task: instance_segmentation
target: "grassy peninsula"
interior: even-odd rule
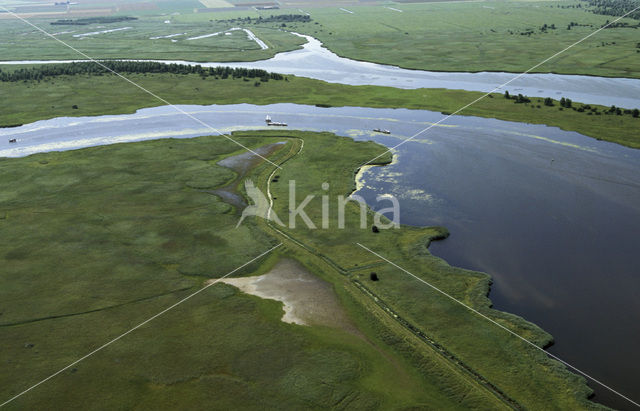
[[[23,158],[0,160],[0,178],[4,188],[0,201],[0,230],[13,241],[0,244],[0,256],[6,268],[0,278],[0,340],[7,350],[0,377],[1,397],[10,397],[197,289],[278,243],[283,243],[276,253],[240,271],[237,276],[265,273],[282,256],[296,259],[333,286],[356,331],[325,327],[307,327],[281,323],[282,304],[243,294],[229,285],[217,285],[13,402],[10,408],[39,408],[56,402],[84,407],[97,403],[110,408],[153,407],[192,406],[211,400],[222,406],[315,408],[320,407],[378,408],[411,407],[508,409],[513,407],[586,409],[598,406],[586,400],[589,390],[582,379],[536,350],[444,298],[354,245],[357,241],[379,252],[542,346],[551,336],[518,317],[491,310],[485,297],[489,280],[486,275],[453,268],[426,251],[427,241],[442,234],[441,229],[404,227],[375,234],[359,227],[359,207],[352,203],[347,209],[346,230],[338,230],[333,207],[328,230],[280,229],[252,216],[235,230],[239,212],[210,192],[231,183],[239,176],[216,163],[243,150],[220,136],[190,139],[168,139],[38,154]],[[298,196],[318,195],[305,210],[313,220],[321,213],[321,182],[330,181],[330,198],[352,191],[355,168],[383,151],[383,147],[325,133],[274,131],[234,133],[234,137],[253,149],[270,143],[287,142],[269,158],[282,166],[280,181],[296,178]],[[263,161],[247,174],[263,191],[275,168]],[[285,183],[271,183],[277,214],[287,216]],[[368,280],[371,270],[378,272],[380,282]]]

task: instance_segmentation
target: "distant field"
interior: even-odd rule
[[[32,20],[36,25],[53,34],[59,39],[94,58],[185,59],[199,61],[249,61],[270,58],[278,52],[296,49],[304,40],[288,33],[268,28],[252,28],[257,37],[268,45],[268,49],[264,50],[254,41],[249,39],[246,33],[239,31],[232,32],[228,35],[220,35],[199,40],[186,40],[192,37],[196,37],[226,30],[234,26],[232,24],[211,22],[207,19],[194,21],[180,19],[181,16],[142,17],[138,20],[107,24],[93,24],[81,26],[49,24],[66,16],[61,16],[55,19],[46,19]],[[62,59],[74,59],[83,58],[78,53],[53,40],[20,21],[15,19],[3,21],[0,27],[0,60]],[[129,29],[105,33],[99,32],[128,28]],[[88,33],[100,33],[87,36]]]
[[[308,9],[314,22],[304,25],[298,25],[297,30],[318,38],[330,49],[341,56],[416,69],[451,71],[499,71],[522,72],[594,31],[613,17],[596,15],[584,10],[587,2],[565,1],[480,1],[466,2],[399,3],[382,6],[350,6],[351,15],[333,7]],[[638,45],[638,30],[631,28],[614,28],[605,30],[534,71],[624,77],[640,77],[640,55]],[[634,20],[625,20],[631,24],[639,23]],[[551,29],[540,30],[546,24]],[[572,22],[579,24],[567,29]],[[583,8],[572,8],[578,4]]]
[[[72,34],[60,34],[59,38],[95,57],[106,58],[135,58],[184,59],[200,61],[243,61],[269,58],[277,52],[295,49],[302,40],[286,34],[281,29],[309,34],[320,39],[331,50],[345,57],[400,66],[407,68],[448,71],[498,71],[521,72],[527,70],[556,52],[592,33],[613,17],[593,14],[585,10],[587,3],[578,1],[491,1],[351,4],[354,2],[308,2],[284,5],[278,10],[242,10],[218,12],[204,12],[204,2],[189,2],[165,1],[155,3],[151,9],[139,10],[136,2],[125,3],[111,12],[141,17],[128,32],[116,33],[76,41]],[[615,27],[603,31],[533,71],[606,76],[640,78],[640,50],[636,28]],[[23,23],[8,20],[0,26],[0,58],[5,60],[73,58],[77,55],[37,33]],[[186,42],[179,36],[148,41],[152,38],[187,32],[190,37],[228,29],[232,24],[219,21],[242,17],[265,18],[275,14],[299,14],[310,13],[312,22],[271,23],[243,22],[241,27],[251,29],[270,46],[268,50],[256,50],[256,44],[239,35],[232,39],[212,38],[198,44]],[[208,8],[244,3],[213,0],[205,2]],[[34,22],[49,30],[49,20],[35,18]],[[96,8],[105,7],[103,1],[82,4]],[[637,24],[636,20],[626,20],[630,24]],[[348,6],[349,13],[340,9]]]

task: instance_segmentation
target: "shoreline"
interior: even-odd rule
[[[441,227],[434,227],[412,226],[401,224],[400,229],[406,233],[413,231],[437,230],[420,238],[415,245],[424,247],[421,250],[438,261],[438,265],[453,270],[468,273],[464,276],[475,274],[476,278],[480,277],[475,286],[468,288],[465,293],[469,299],[468,305],[481,311],[490,310],[489,316],[498,320],[506,321],[519,329],[517,333],[532,334],[526,338],[530,343],[540,348],[546,359],[551,362],[553,368],[558,367],[566,371],[567,375],[563,380],[570,382],[576,378],[583,379],[582,399],[590,404],[602,405],[589,400],[594,394],[594,390],[587,384],[582,375],[564,367],[562,363],[550,357],[546,351],[554,342],[554,337],[538,325],[518,315],[492,308],[492,303],[489,297],[491,286],[493,280],[488,273],[470,270],[452,266],[445,260],[430,253],[427,248],[431,241],[436,241],[448,237],[448,231]],[[424,333],[421,325],[414,325],[410,319],[399,314],[404,311],[402,307],[388,308],[384,310],[407,330],[415,334],[421,339],[428,343],[446,357],[445,351],[454,362],[472,374],[480,384],[490,384],[500,395],[505,394],[499,384],[495,385],[490,378],[486,378],[465,362],[461,361],[448,350],[456,348],[438,344],[438,337],[432,337]],[[293,237],[265,221],[265,225],[281,235],[287,240],[293,242],[311,254],[326,260],[340,273],[344,274],[350,271],[322,253],[319,249],[307,245],[305,238],[299,236]],[[386,305],[383,298],[367,287],[363,288],[359,280],[355,277],[350,279],[370,298],[372,303]],[[284,163],[294,159],[296,155],[285,158]],[[268,171],[262,171],[263,176],[270,175]],[[389,165],[391,161],[386,163],[373,166],[380,166]],[[366,204],[368,211],[372,210],[370,206]],[[353,176],[357,175],[354,169]],[[544,361],[537,364],[543,365]]]
[[[484,73],[493,74],[503,74],[522,75],[523,73],[530,74],[546,74],[558,76],[581,76],[595,78],[640,80],[640,73],[636,76],[622,76],[573,72],[568,73],[553,71],[527,71],[527,68],[517,71],[513,71],[494,69],[462,70],[453,69],[449,70],[410,67],[399,64],[381,62],[343,55],[327,47],[324,42],[310,35],[284,30],[289,34],[306,39],[307,43],[300,44],[290,50],[285,50],[277,52],[273,56],[266,59],[230,60],[224,60],[213,62],[205,60],[192,59],[188,60],[146,59],[139,59],[128,57],[94,58],[96,61],[107,60],[146,62],[157,62],[167,64],[178,62],[182,64],[235,64],[267,62],[282,54],[292,53],[306,48],[305,46],[311,44],[311,40],[318,42],[321,48],[333,54],[339,58],[356,62],[374,64],[385,68],[407,70],[415,72],[455,74],[480,74]],[[91,60],[84,59],[48,60],[13,60],[0,58],[0,66],[5,65],[30,65],[53,64],[60,64],[76,62],[90,62]],[[271,27],[258,27],[262,29],[274,29]]]

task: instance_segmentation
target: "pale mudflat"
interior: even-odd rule
[[[268,273],[258,276],[239,278],[225,278],[222,282],[237,287],[243,292],[263,298],[276,300],[283,303],[284,314],[282,318],[283,322],[301,325],[320,325],[341,328],[350,328],[346,315],[339,303],[336,295],[330,284],[312,274],[297,261],[290,259],[282,259]]]

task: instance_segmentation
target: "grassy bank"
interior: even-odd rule
[[[483,319],[476,316],[391,266],[356,245],[360,243],[378,252],[434,285],[490,316],[500,323],[542,346],[549,342],[550,336],[535,326],[518,317],[489,309],[489,301],[486,297],[489,284],[487,275],[450,267],[444,261],[431,255],[426,249],[427,242],[441,233],[441,229],[407,227],[397,230],[385,230],[375,235],[368,226],[364,229],[359,228],[359,207],[351,202],[346,217],[346,230],[337,229],[338,211],[333,202],[330,206],[329,230],[310,230],[298,219],[295,229],[276,227],[282,240],[318,258],[351,281],[364,284],[393,310],[436,342],[441,344],[473,371],[498,387],[505,397],[526,408],[538,409],[552,407],[579,409],[593,406],[585,400],[589,391],[580,378],[567,372],[562,365],[549,360],[546,356]],[[328,194],[330,199],[349,192],[353,186],[353,171],[370,158],[370,152],[345,149],[351,144],[347,138],[337,139],[330,134],[292,133],[296,137],[307,135],[302,153],[293,157],[278,172],[280,182],[270,184],[275,200],[274,209],[280,217],[288,218],[288,186],[283,182],[296,179],[296,198],[304,198],[308,193],[316,196],[305,209],[310,219],[318,225],[322,214],[321,196]],[[393,335],[385,335],[384,339],[391,345],[399,342]],[[369,281],[369,275],[374,270],[380,277],[380,282]],[[328,192],[321,188],[323,182],[330,182]],[[322,164],[332,163],[330,170]],[[289,135],[281,132],[272,135]],[[374,220],[369,216],[369,225]],[[357,143],[364,147],[367,143]]]
[[[175,104],[227,104],[240,103],[265,104],[286,102],[312,105],[377,107],[421,109],[445,112],[452,112],[481,96],[484,93],[439,89],[407,90],[374,86],[347,86],[302,78],[288,77],[288,81],[257,82],[247,79],[203,79],[196,75],[137,74],[128,76],[135,82]],[[39,120],[64,116],[81,116],[130,113],[140,108],[164,105],[160,101],[114,76],[103,76],[95,77],[78,75],[71,77],[59,77],[49,81],[35,82],[0,83],[1,93],[13,97],[0,100],[0,126],[23,124]],[[532,98],[531,103],[517,104],[495,93],[491,98],[486,98],[466,109],[461,114],[538,124],[545,124],[580,133],[591,137],[613,142],[640,149],[640,119],[628,115],[593,115],[568,109],[560,110],[560,103],[554,99],[554,106],[546,106],[541,98]],[[591,105],[601,112],[607,111],[609,107]],[[581,104],[574,102],[573,107],[580,108]]]
[[[206,191],[228,184],[236,176],[215,163],[239,150],[221,136],[195,139],[161,140],[99,147],[1,160],[0,231],[9,240],[0,244],[0,256],[4,268],[0,277],[0,340],[7,356],[0,373],[0,394],[4,400],[197,289],[208,279],[221,276],[278,242],[285,244],[276,254],[243,270],[237,275],[262,274],[281,256],[294,257],[330,283],[359,331],[355,334],[325,327],[303,327],[281,323],[282,304],[242,294],[230,286],[217,285],[10,404],[15,408],[69,407],[148,408],[193,407],[211,403],[221,407],[352,408],[429,407],[440,409],[507,409],[506,398],[523,407],[580,409],[594,406],[585,400],[588,390],[583,381],[532,348],[402,275],[355,245],[356,240],[380,252],[537,343],[544,344],[550,336],[520,318],[488,309],[487,276],[453,268],[426,252],[425,242],[440,233],[439,229],[405,227],[376,234],[358,227],[358,207],[349,203],[345,230],[336,230],[336,208],[331,208],[329,230],[308,230],[299,222],[298,228],[276,231],[262,220],[251,217],[235,230],[238,212]],[[379,146],[329,134],[273,131],[237,133],[233,136],[252,148],[279,141],[290,141],[270,159],[283,165],[278,183],[271,184],[277,213],[286,219],[286,181],[295,178],[299,197],[317,195],[305,210],[315,222],[321,213],[320,195],[329,194],[331,198],[351,192],[355,167],[385,150]],[[356,286],[356,281],[365,284],[394,310],[447,349],[476,374],[472,374],[411,333]],[[263,189],[274,167],[262,162],[251,171],[251,178]],[[478,381],[477,373],[502,394],[498,395]],[[381,279],[375,284],[367,279],[374,266]],[[320,188],[324,181],[331,182],[328,193]],[[301,138],[306,144],[298,155]]]

